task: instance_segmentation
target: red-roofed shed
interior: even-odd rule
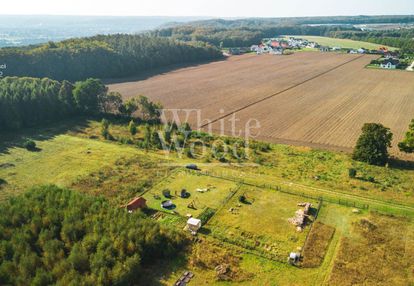
[[[141,209],[146,208],[146,199],[145,199],[142,197],[137,197],[128,203],[126,207],[128,211],[133,211],[137,209]]]

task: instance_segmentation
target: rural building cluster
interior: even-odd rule
[[[361,54],[379,55],[380,58],[371,62],[371,67],[374,67],[384,69],[392,69],[407,68],[412,62],[405,62],[400,59],[400,55],[398,51],[390,51],[387,47],[379,46],[378,49],[368,49],[363,47],[357,48],[344,48],[340,46],[331,46],[320,45],[319,43],[296,37],[282,37],[280,38],[272,38],[264,39],[258,44],[253,45],[249,48],[230,48],[226,54],[227,55],[239,55],[250,52],[254,52],[258,55],[266,54],[277,55],[287,55],[292,54],[293,51],[298,50],[304,50],[326,52],[336,52],[354,54]]]

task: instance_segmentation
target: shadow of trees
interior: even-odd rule
[[[61,134],[64,134],[70,131],[77,131],[79,132],[83,129],[87,127],[88,121],[95,118],[77,117],[68,120],[60,121],[56,123],[52,123],[39,127],[34,127],[22,129],[15,132],[0,132],[0,154],[9,154],[9,149],[18,147],[19,148],[24,148],[24,143],[29,139],[37,141],[44,141],[49,140]],[[36,147],[36,150],[32,150],[38,152],[42,150]]]

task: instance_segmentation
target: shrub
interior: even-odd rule
[[[171,198],[171,191],[168,189],[164,189],[162,192],[163,196],[167,198]]]
[[[242,196],[239,196],[239,202],[243,203],[244,205],[247,201],[247,200],[245,196],[244,195],[240,195]]]
[[[30,151],[32,151],[36,149],[36,143],[32,140],[29,140],[25,141],[23,145],[24,147],[25,148]]]
[[[132,120],[131,120],[128,127],[130,134],[134,136],[134,134],[135,136],[137,132],[137,128],[135,122]]]
[[[353,168],[351,168],[347,171],[349,172],[349,177],[351,178],[355,178],[357,174],[357,170]]]

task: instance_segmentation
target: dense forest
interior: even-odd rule
[[[119,93],[109,92],[105,86],[100,80],[91,78],[84,81],[80,81],[73,84],[67,81],[60,82],[46,78],[41,79],[24,77],[20,78],[16,77],[7,77],[0,80],[0,132],[6,130],[16,130],[21,128],[35,126],[43,123],[66,118],[75,115],[84,115],[93,116],[102,113],[114,113],[121,116],[130,117],[134,112],[139,111],[145,120],[153,120],[159,117],[157,110],[162,109],[161,105],[152,102],[143,96],[124,101]]]
[[[104,198],[88,196],[80,193],[51,186],[33,189],[0,205],[0,285],[146,285],[150,285],[144,282],[147,278],[142,269],[151,265],[158,259],[176,255],[186,243],[186,239],[179,233],[148,219],[140,212],[129,213],[123,208],[111,206]]]
[[[135,75],[150,69],[175,64],[181,64],[218,59],[223,56],[218,49],[201,42],[190,42],[186,43],[164,38],[159,38],[143,35],[135,35],[115,34],[117,35],[98,36],[87,38],[73,39],[60,42],[51,42],[42,45],[17,48],[6,48],[0,49],[0,62],[8,66],[4,72],[6,76],[48,77],[58,80],[83,80],[90,77],[99,78],[115,78]]]
[[[353,24],[397,23],[414,23],[414,16],[356,16],[354,17],[316,17],[294,18],[273,18],[267,19],[257,18],[253,18],[233,20],[226,20],[218,19],[192,22],[185,24],[170,25],[162,29],[156,30],[152,32],[152,36],[165,37],[170,37],[177,40],[186,41],[200,41],[212,44],[218,47],[234,47],[249,46],[260,42],[264,38],[276,37],[282,35],[302,35],[323,36],[364,41],[397,47],[409,52],[414,52],[414,29],[403,29],[387,30],[365,31],[354,27]]]
[[[275,37],[279,35],[302,35],[325,36],[330,35],[331,33],[343,30],[356,30],[351,27],[346,28],[337,26],[303,26],[299,25],[285,26],[254,26],[234,28],[229,29],[225,28],[204,27],[200,26],[182,25],[184,26],[172,27],[151,32],[154,36],[163,37],[171,37],[174,39],[182,41],[202,41],[216,46],[231,47],[236,47],[249,46],[253,44],[258,44],[264,38]]]

